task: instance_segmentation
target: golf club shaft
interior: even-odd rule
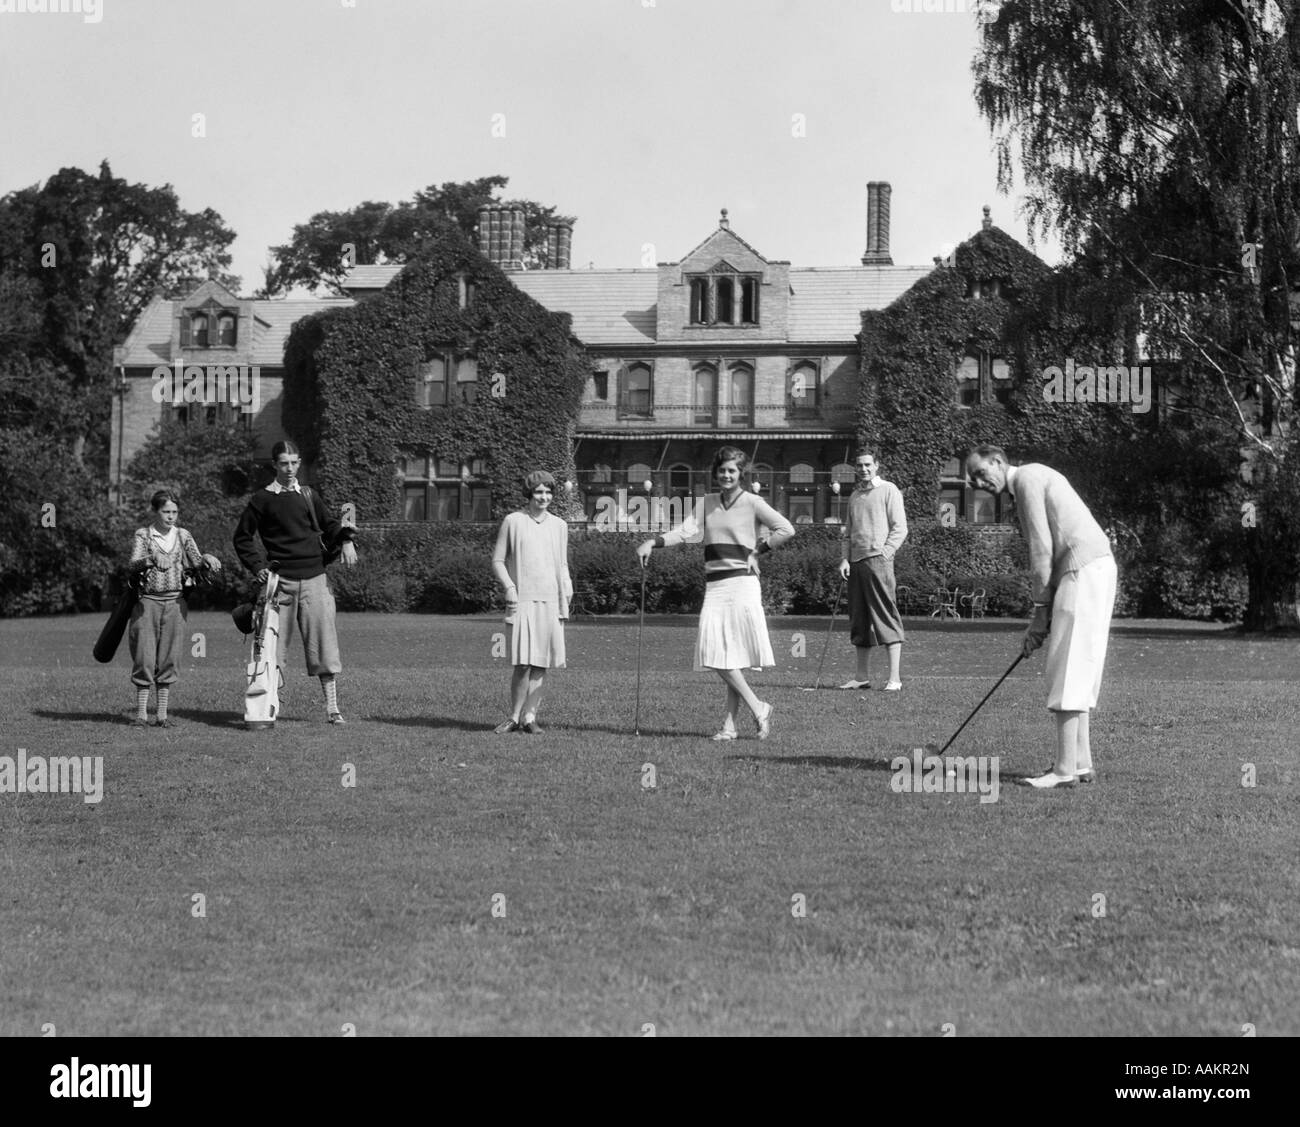
[[[837,597],[834,604],[831,619],[820,662],[814,688],[819,690],[821,678],[833,631],[834,622],[842,596],[847,585],[847,580],[843,580],[837,593]]]
[[[646,573],[646,565],[643,560],[640,594],[636,673],[636,697],[634,727],[635,734],[639,735],[639,712],[641,677],[641,655],[644,620]]]
[[[953,735],[937,754],[942,755],[955,740],[993,694],[1024,658],[1024,654],[1020,653],[1005,672],[988,692]]]

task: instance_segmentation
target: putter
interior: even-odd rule
[[[847,580],[843,580],[837,594],[820,662],[814,687],[802,687],[800,691],[817,691],[820,686],[820,680],[828,651],[838,607],[847,586]]]
[[[647,566],[645,561],[641,561],[641,567],[642,573],[640,591],[640,600],[636,668],[636,698],[634,725],[634,734],[640,737],[639,726],[639,712],[641,677],[641,646],[644,621],[645,591]]]
[[[993,694],[1024,658],[1025,654],[1020,653],[1012,663],[952,736],[936,754],[941,756],[955,740]]]

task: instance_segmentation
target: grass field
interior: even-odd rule
[[[568,627],[570,669],[552,673],[540,737],[490,734],[505,714],[509,667],[491,652],[496,619],[341,615],[343,729],[330,727],[295,640],[281,721],[272,733],[241,730],[243,642],[224,615],[192,615],[188,628],[205,636],[207,656],[190,658],[173,697],[173,729],[133,729],[127,648],[106,668],[89,656],[101,617],[0,622],[2,754],[103,756],[105,786],[98,805],[74,795],[0,793],[0,1034],[178,1034],[300,1035],[467,1034],[734,1034],[969,1034],[1224,1035],[1300,1034],[1300,643],[1242,639],[1221,628],[1169,623],[1117,623],[1102,705],[1092,724],[1099,785],[1039,794],[1011,782],[1050,763],[1052,725],[1042,706],[1041,653],[1017,669],[961,737],[953,753],[999,757],[1002,788],[995,803],[971,794],[896,793],[890,759],[952,732],[1016,654],[1022,623],[911,623],[902,693],[811,691],[828,620],[770,620],[779,666],[751,679],[776,709],[772,738],[712,744],[722,697],[716,676],[689,672],[694,619],[655,619],[645,627],[640,739],[633,735],[636,619],[581,619]],[[852,652],[838,626],[824,680],[835,685],[852,673]],[[1243,787],[1243,764],[1254,764],[1256,786]]]

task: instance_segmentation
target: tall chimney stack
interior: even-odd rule
[[[522,270],[525,250],[525,211],[521,208],[506,208],[503,215],[506,259],[501,264],[503,269],[517,271]]]
[[[554,263],[554,268],[567,270],[571,268],[571,245],[573,225],[571,222],[561,222],[556,224],[557,236],[558,256]]]
[[[867,246],[861,259],[862,265],[894,265],[889,249],[890,239],[890,201],[892,190],[889,182],[873,181],[867,183]]]

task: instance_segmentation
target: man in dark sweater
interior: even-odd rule
[[[279,616],[279,665],[282,672],[292,626],[296,622],[303,639],[308,676],[320,677],[329,723],[344,724],[338,707],[336,677],[341,668],[335,621],[335,602],[327,584],[322,539],[331,547],[342,542],[342,561],[351,568],[358,558],[352,541],[355,530],[328,513],[315,489],[306,494],[296,480],[301,460],[296,445],[282,440],[271,449],[277,479],[251,497],[234,534],[234,546],[243,565],[256,575],[257,582],[264,585],[272,569],[279,575],[276,603]]]

